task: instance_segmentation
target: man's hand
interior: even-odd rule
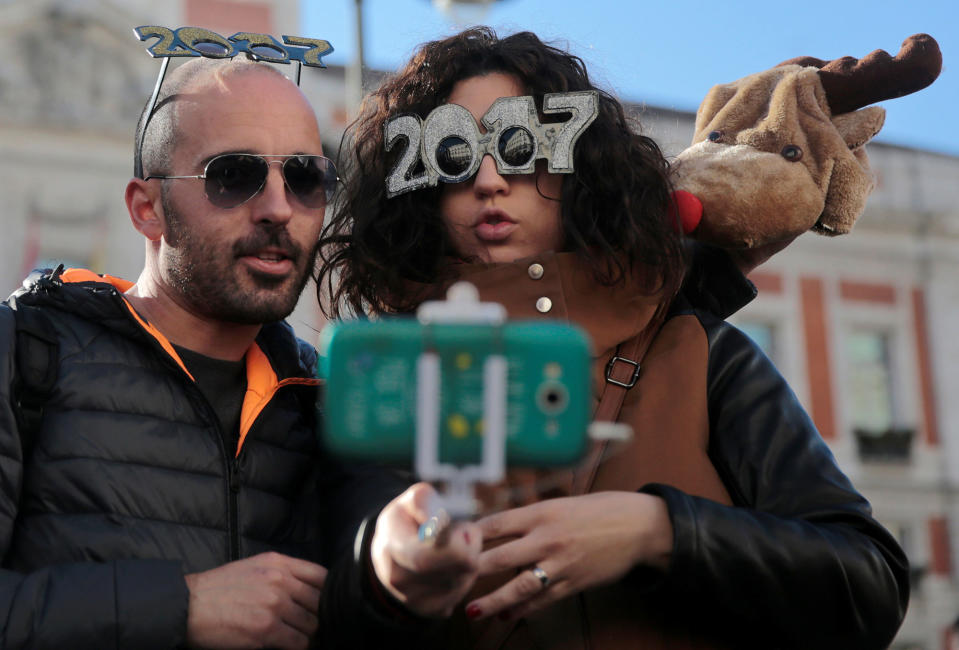
[[[372,563],[377,579],[391,594],[411,611],[425,617],[448,617],[474,583],[477,575],[479,554],[482,546],[482,537],[475,523],[459,523],[439,532],[431,541],[420,540],[418,533],[419,526],[433,515],[429,504],[435,499],[435,490],[425,482],[411,487],[387,505],[378,517],[371,547]]]
[[[317,616],[321,591],[328,571],[320,565],[271,552],[233,562],[205,572],[185,575],[190,594],[187,627],[187,643],[192,648],[262,648],[299,649],[308,647],[318,625]]]

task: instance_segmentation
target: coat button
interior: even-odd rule
[[[532,263],[528,268],[528,274],[530,278],[534,280],[538,280],[542,278],[544,274],[544,269],[542,265],[537,263]]]
[[[539,298],[536,302],[536,309],[542,313],[546,313],[550,311],[552,307],[552,302],[550,298],[544,296]]]

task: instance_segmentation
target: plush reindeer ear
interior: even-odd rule
[[[875,179],[869,167],[868,159],[862,147],[834,161],[823,210],[812,230],[824,235],[833,236],[848,233],[864,210],[868,197],[875,185]]]
[[[870,141],[882,128],[885,118],[885,110],[880,107],[869,107],[864,109],[841,114],[833,117],[832,122],[850,150],[856,150]]]
[[[831,121],[849,150],[839,153],[834,157],[823,211],[812,230],[831,236],[848,233],[864,210],[868,197],[875,185],[875,181],[864,145],[878,133],[885,119],[885,110],[880,107],[869,107],[834,116]]]
[[[737,82],[732,83],[720,84],[712,87],[697,110],[695,125],[695,134],[697,134],[710,123],[713,119],[737,93],[738,87]]]

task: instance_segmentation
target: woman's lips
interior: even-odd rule
[[[478,238],[483,241],[491,242],[502,241],[509,237],[518,225],[512,222],[502,221],[496,223],[484,222],[475,226],[475,231]]]
[[[516,222],[503,212],[498,210],[489,210],[482,213],[480,218],[474,226],[474,231],[478,239],[485,242],[498,242],[507,239],[518,226]]]

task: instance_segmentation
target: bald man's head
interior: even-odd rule
[[[141,162],[142,177],[171,174],[170,166],[178,135],[178,116],[180,105],[194,93],[221,86],[231,77],[250,74],[270,74],[285,79],[284,75],[272,66],[239,56],[232,59],[215,59],[204,57],[195,58],[174,69],[163,82],[151,118],[148,113],[150,107],[148,101],[140,115],[135,135],[135,176],[137,158]],[[145,135],[142,127],[149,118]]]

